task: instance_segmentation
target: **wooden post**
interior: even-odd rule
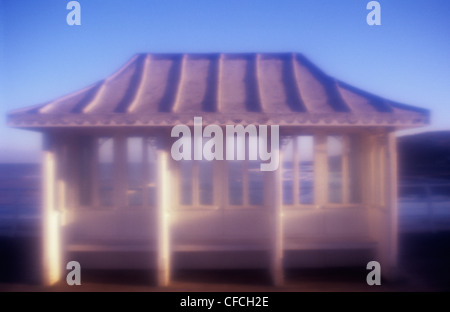
[[[351,202],[350,197],[352,184],[350,181],[351,177],[350,176],[350,152],[351,154],[350,147],[350,136],[346,135],[342,137],[342,171],[341,169],[342,175],[342,203],[347,204]]]
[[[192,179],[192,206],[197,207],[201,206],[200,199],[200,190],[199,163],[200,161],[195,160],[191,160],[190,163],[191,167]]]
[[[350,202],[355,203],[361,203],[367,208],[364,195],[365,191],[367,172],[367,164],[365,152],[364,153],[365,147],[363,143],[365,137],[363,133],[361,134],[352,134],[349,138],[349,145],[348,149],[349,153],[349,188],[349,196]]]
[[[218,208],[223,210],[226,198],[224,194],[226,189],[227,189],[226,185],[223,184],[223,181],[228,181],[224,179],[224,173],[225,169],[223,165],[225,164],[225,161],[219,160],[213,160],[213,182],[212,180],[213,186],[213,205],[218,207]]]
[[[157,282],[158,286],[168,286],[170,282],[170,234],[169,211],[171,203],[171,194],[170,189],[171,185],[170,176],[170,152],[166,150],[164,145],[158,146],[157,157],[157,166],[158,170],[157,179]]]
[[[369,170],[367,190],[368,202],[371,208],[376,208],[376,195],[375,197],[376,191],[376,169],[377,171],[376,164],[376,139],[372,136],[367,139],[366,144],[367,153],[368,157],[368,166]]]
[[[292,140],[293,148],[293,166],[292,170],[293,188],[293,205],[298,205],[301,203],[300,194],[300,168],[299,141],[299,137],[297,136],[293,136]]]
[[[142,158],[141,167],[143,172],[142,172],[140,184],[141,184],[142,191],[141,195],[142,205],[144,209],[148,209],[150,205],[149,196],[150,198],[149,183],[150,179],[149,172],[149,152],[148,152],[151,147],[150,143],[150,139],[148,137],[144,137],[142,140]]]
[[[100,194],[99,173],[99,139],[96,137],[92,137],[89,143],[89,146],[91,150],[90,154],[92,158],[91,159],[91,164],[90,164],[92,172],[91,178],[91,182],[92,190],[91,189],[92,197],[92,204],[95,208],[100,206],[100,199],[99,192]]]
[[[57,210],[57,201],[56,164],[56,149],[53,138],[46,134],[44,136],[43,159],[43,203],[42,207],[43,251],[43,273],[43,283],[46,285],[51,285],[57,282],[61,279],[62,272],[61,253],[60,222],[60,216]]]
[[[388,279],[396,278],[396,272],[398,257],[398,195],[397,190],[398,184],[397,149],[395,133],[388,133],[385,157],[385,162],[386,166],[385,170],[386,182],[386,200],[387,212],[386,225],[387,241],[385,244],[385,261],[388,262],[384,264],[385,270],[382,263],[382,271]]]
[[[359,137],[357,142],[359,148],[357,156],[361,159],[358,167],[358,183],[360,183],[361,190],[361,201],[367,210],[371,207],[370,195],[371,191],[371,181],[370,176],[371,168],[369,142],[369,135],[365,134]],[[372,225],[373,221],[371,217],[370,222]]]
[[[319,134],[315,136],[314,155],[314,166],[315,170],[314,181],[314,202],[316,207],[321,208],[328,203],[328,176],[329,174],[328,169],[327,146],[327,139],[326,135]]]
[[[230,162],[225,160],[217,161],[220,168],[220,172],[217,176],[215,181],[218,190],[220,185],[223,185],[222,190],[220,190],[219,201],[218,201],[222,206],[222,217],[224,217],[225,212],[230,206],[230,197],[229,182],[229,178]],[[224,138],[223,151],[224,155],[226,155],[227,150],[226,137]],[[227,133],[225,127],[222,128],[223,133]],[[225,233],[225,229],[223,227],[223,234]],[[217,179],[222,179],[220,180]]]
[[[241,168],[242,188],[242,206],[247,207],[249,207],[250,203],[250,194],[249,175],[249,171],[250,167],[247,159],[240,161],[242,166]]]

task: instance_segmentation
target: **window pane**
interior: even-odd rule
[[[95,148],[94,143],[91,138],[87,137],[81,137],[80,140],[80,151],[79,166],[78,170],[80,174],[80,186],[79,190],[80,198],[80,204],[83,206],[90,206],[92,203],[92,178],[93,167],[92,169],[93,161],[93,148]]]
[[[212,205],[213,203],[213,165],[213,161],[201,161],[198,163],[199,167],[199,176],[200,198],[200,205]]]
[[[358,156],[361,154],[357,151],[361,148],[359,145],[357,140],[355,136],[350,136],[349,139],[350,144],[349,149],[350,152],[348,156],[349,158],[349,163],[348,167],[349,171],[349,197],[350,203],[361,203],[361,183],[359,183],[359,176],[360,160]]]
[[[249,201],[250,205],[262,205],[264,202],[264,198],[263,194],[264,184],[263,174],[260,168],[260,161],[248,161],[249,187]]]
[[[232,205],[243,205],[243,188],[242,177],[243,165],[242,161],[228,161],[229,175],[229,203]]]
[[[192,189],[193,172],[192,167],[193,161],[186,161],[182,160],[179,164],[180,174],[180,201],[181,205],[192,205],[193,198],[192,197]]]
[[[112,206],[113,204],[114,171],[113,160],[113,146],[114,142],[112,138],[100,138],[98,141],[99,148],[98,152],[99,170],[99,201],[101,206]]]
[[[287,205],[291,205],[294,203],[293,200],[293,156],[294,158],[293,151],[293,140],[289,139],[287,144],[284,147],[282,152],[283,154],[283,165],[282,163],[283,169],[282,177],[283,199],[283,204]]]
[[[147,191],[147,203],[151,206],[156,206],[156,183],[157,177],[156,154],[156,146],[155,142],[151,139],[147,139],[147,143],[145,147],[147,150],[147,170],[148,168],[146,185]]]
[[[301,204],[314,204],[314,168],[314,136],[301,136],[297,138],[297,145],[299,157],[299,184],[300,190],[299,195]]]
[[[328,195],[330,203],[342,203],[342,166],[343,144],[343,140],[341,136],[328,136],[327,139],[328,161]]]
[[[143,197],[143,187],[142,189],[143,175],[142,167],[143,161],[143,138],[127,138],[127,164],[128,186],[127,196],[128,198],[128,205],[133,206],[141,206]]]

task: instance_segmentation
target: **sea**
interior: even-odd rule
[[[37,163],[27,163],[9,164],[0,164],[0,235],[15,235],[19,233],[35,233],[39,226],[40,209],[41,201],[41,165]]]

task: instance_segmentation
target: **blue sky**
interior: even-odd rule
[[[368,26],[366,22],[368,0],[284,0],[91,0],[81,0],[81,26],[68,26],[66,22],[68,0],[0,0],[0,161],[26,161],[38,159],[41,143],[40,135],[27,131],[7,128],[4,116],[8,111],[48,101],[79,89],[109,76],[136,53],[145,52],[301,52],[329,74],[355,86],[393,100],[430,109],[432,113],[432,129],[450,129],[450,0],[381,0],[381,26]]]

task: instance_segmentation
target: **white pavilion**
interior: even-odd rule
[[[424,126],[429,122],[429,111],[397,103],[363,91],[329,76],[300,54],[285,53],[269,54],[250,53],[246,54],[138,54],[110,77],[84,89],[41,105],[12,112],[8,116],[9,126],[41,132],[44,136],[43,159],[43,274],[46,285],[63,279],[66,263],[78,259],[82,268],[145,268],[156,270],[158,286],[169,285],[172,271],[178,268],[268,268],[275,286],[283,283],[285,269],[295,267],[364,265],[373,260],[379,261],[384,275],[389,276],[396,272],[398,250],[396,130]],[[218,125],[224,129],[227,125],[278,125],[280,138],[278,170],[265,172],[258,169],[262,160],[173,160],[170,149],[176,138],[171,137],[172,127],[183,124],[193,127],[194,117],[202,117],[203,126]],[[247,143],[247,154],[252,147]]]

